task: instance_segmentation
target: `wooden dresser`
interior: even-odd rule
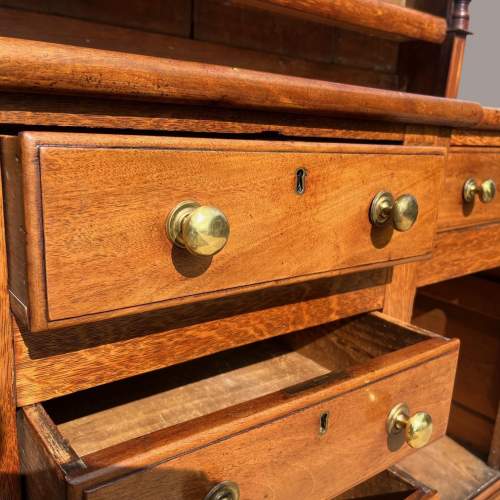
[[[456,99],[468,26],[468,0],[194,0],[117,2],[0,0],[0,152],[2,183],[0,211],[0,360],[0,500],[128,500],[321,500],[365,498],[438,499],[494,498],[500,490],[499,357],[500,203],[495,184],[500,181],[500,111]]]

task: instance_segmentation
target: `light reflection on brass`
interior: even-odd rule
[[[387,419],[386,426],[386,430],[389,435],[398,434],[404,431],[406,443],[413,448],[420,448],[426,445],[430,440],[433,430],[432,418],[427,412],[417,412],[411,417],[407,403],[401,403],[392,408]]]
[[[184,201],[175,207],[170,213],[167,219],[166,226],[167,234],[170,240],[176,245],[182,248],[186,248],[192,255],[206,256],[210,256],[214,255],[223,249],[227,242],[229,237],[229,224],[225,215],[217,208],[210,206],[202,206],[198,203],[191,201]]]
[[[490,203],[495,198],[496,194],[496,186],[495,182],[491,179],[486,179],[483,183],[479,184],[473,178],[469,178],[464,184],[463,191],[463,198],[466,203],[471,203],[474,201],[474,197],[477,195],[482,203]]]
[[[237,484],[231,481],[225,481],[218,484],[206,495],[205,500],[239,500],[240,496],[239,488]]]
[[[393,196],[390,192],[380,191],[374,198],[371,204],[370,211],[370,220],[373,225],[378,226],[382,226],[391,221],[394,228],[399,231],[403,232],[407,231],[413,226],[417,219],[418,215],[418,203],[415,197],[410,194],[405,194],[399,197],[395,201]]]

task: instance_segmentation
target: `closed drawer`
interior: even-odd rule
[[[417,433],[423,445],[426,437],[432,441],[445,434],[458,351],[458,341],[443,338],[414,327],[392,322],[383,314],[368,314],[265,341],[137,378],[20,409],[20,435],[24,473],[27,479],[28,498],[73,499],[137,499],[200,500],[219,483],[230,481],[238,485],[242,500],[273,498],[277,500],[330,499],[389,467],[412,451],[404,430],[388,435],[387,422],[391,410],[400,403],[407,403],[409,416],[432,417],[432,433]]]
[[[465,202],[464,197],[464,185],[469,179],[473,179],[479,187],[486,181],[491,180],[496,184],[500,183],[500,148],[452,148],[448,156],[442,196],[439,205],[438,229],[442,230],[481,224],[500,220],[500,203],[497,195],[489,202],[483,202],[479,193],[473,196],[473,202]]]
[[[437,215],[437,198],[444,161],[443,149],[335,144],[84,135],[72,134],[31,133],[21,136],[21,163],[7,165],[9,186],[11,206],[7,210],[10,253],[19,256],[11,258],[11,291],[17,312],[36,331],[198,300],[279,284],[420,258],[430,254]],[[227,245],[214,257],[194,255],[168,240],[165,221],[175,206],[188,200],[215,207],[225,215],[229,229]],[[378,192],[387,190],[397,198],[410,192],[419,203],[417,223],[407,232],[394,231],[392,223],[377,227],[369,223],[370,204]],[[212,241],[221,242],[221,218],[211,220]],[[196,232],[193,237],[198,250],[208,245],[206,233]],[[25,258],[18,255],[26,246]],[[24,222],[15,214],[24,213]]]

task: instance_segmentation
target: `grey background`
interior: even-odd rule
[[[470,7],[471,25],[470,30],[475,34],[468,37],[465,53],[463,71],[459,97],[463,99],[476,101],[486,106],[500,107],[500,0],[472,0]]]

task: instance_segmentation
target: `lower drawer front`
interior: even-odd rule
[[[425,444],[442,436],[446,429],[458,351],[458,341],[436,336],[418,328],[394,322],[382,314],[370,314],[324,325],[169,368],[159,372],[81,392],[23,409],[20,416],[20,437],[28,497],[40,500],[87,499],[200,500],[221,483],[229,482],[238,486],[241,499],[328,500],[386,469],[412,452],[410,445]],[[418,421],[425,423],[416,434],[420,442],[413,441],[403,427],[389,434],[387,425],[392,409],[405,402],[410,427]],[[40,494],[40,477],[50,478],[51,495]]]
[[[485,181],[492,180],[495,184],[500,186],[500,148],[452,148],[446,165],[444,185],[439,206],[438,229],[442,230],[479,224],[500,220],[500,201],[498,195],[486,203],[482,201],[480,195],[476,194],[473,202],[464,202],[464,185],[469,179],[473,179],[480,187]]]
[[[267,499],[285,500],[310,498],[315,500],[329,499],[398,461],[410,451],[408,445],[402,441],[403,433],[388,439],[385,427],[387,416],[392,407],[400,402],[407,402],[412,412],[424,410],[433,417],[434,438],[445,435],[456,357],[445,356],[339,396],[285,416],[224,440],[202,447],[182,456],[169,459],[153,468],[134,474],[116,482],[88,490],[85,497],[89,500],[122,499],[141,499],[198,500],[203,498],[216,482],[231,481],[239,485],[242,500]],[[324,434],[320,431],[323,415],[329,415],[328,428]]]

